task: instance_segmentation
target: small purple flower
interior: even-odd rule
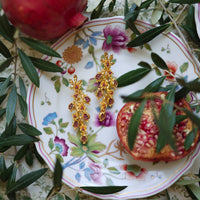
[[[50,113],[45,117],[44,118],[42,124],[42,125],[46,125],[46,126],[50,123],[56,118],[57,118],[57,115],[55,111],[54,113]]]
[[[124,31],[119,28],[120,27],[114,27],[112,30],[111,26],[107,25],[104,29],[103,31],[105,39],[104,43],[103,44],[102,49],[105,51],[113,50],[116,54],[117,53],[121,50],[119,49],[125,49],[126,47],[126,43],[129,39],[129,38]]]
[[[93,163],[89,163],[89,168],[91,169],[90,176],[92,180],[96,183],[100,184],[101,182],[102,173],[101,170],[101,166],[97,165],[99,164]]]
[[[69,148],[67,144],[66,144],[64,139],[60,139],[57,135],[54,140],[55,145],[57,150],[59,150],[59,153],[63,156],[67,156],[68,154],[68,150]]]
[[[106,118],[102,121],[99,120],[99,115],[96,116],[95,126],[96,125],[97,126],[102,126],[109,127],[115,125],[114,117],[112,113],[107,111],[106,114]]]

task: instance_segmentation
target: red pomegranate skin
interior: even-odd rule
[[[34,38],[42,40],[50,40],[58,38],[71,28],[76,28],[82,25],[87,19],[82,13],[85,8],[87,4],[87,0],[8,0],[1,0],[1,4],[4,11],[6,15],[10,21],[15,27],[19,27],[22,32]]]

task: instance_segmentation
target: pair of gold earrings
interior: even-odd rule
[[[113,76],[113,72],[111,71],[111,67],[114,63],[113,59],[113,55],[108,56],[108,52],[105,52],[103,57],[101,59],[102,67],[103,67],[101,71],[100,72],[96,74],[95,79],[98,86],[97,90],[95,91],[95,95],[99,101],[99,99],[101,99],[100,103],[100,107],[99,120],[102,121],[106,118],[106,109],[114,104],[114,100],[113,95],[114,95],[114,91],[117,87],[117,82],[115,78]],[[68,107],[71,112],[73,112],[72,116],[73,120],[72,125],[75,129],[79,129],[81,135],[80,139],[84,145],[87,141],[87,124],[90,117],[89,113],[88,113],[86,105],[89,105],[91,100],[89,96],[84,93],[82,89],[82,81],[77,79],[77,75],[74,75],[74,80],[70,79],[69,82],[71,84],[70,89],[74,90],[73,98],[73,102],[70,103]]]

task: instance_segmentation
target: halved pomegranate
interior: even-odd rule
[[[130,102],[125,104],[119,112],[118,114],[116,126],[117,126],[117,131],[120,139],[126,150],[132,155],[134,159],[138,160],[149,161],[171,161],[180,159],[184,157],[193,150],[196,146],[199,140],[199,131],[197,134],[190,148],[187,151],[184,146],[185,139],[189,132],[193,129],[192,122],[188,117],[182,121],[174,126],[173,130],[173,134],[175,138],[175,144],[178,151],[174,151],[168,144],[162,149],[160,153],[156,153],[156,146],[159,133],[159,129],[154,119],[154,115],[152,111],[152,107],[149,102],[153,100],[147,100],[141,119],[140,124],[138,131],[137,137],[132,150],[129,149],[128,142],[128,135],[127,137],[129,123],[134,112],[136,111],[140,104],[139,102]],[[159,114],[163,101],[162,99],[168,94],[165,92],[158,92],[154,93],[155,97],[159,97],[154,99],[154,110]],[[189,104],[183,99],[182,99],[175,103],[180,107],[182,107],[191,110]],[[184,115],[183,111],[175,110],[176,115]]]

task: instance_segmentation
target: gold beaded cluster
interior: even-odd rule
[[[69,104],[68,109],[72,112],[73,112],[72,116],[73,120],[72,124],[75,129],[79,128],[80,133],[81,135],[80,139],[84,145],[87,141],[87,123],[90,118],[90,116],[87,111],[87,108],[85,104],[90,104],[90,97],[85,94],[84,93],[82,89],[82,82],[80,79],[78,82],[76,74],[75,76],[74,74],[74,80],[70,79],[69,82],[71,84],[70,89],[74,90],[74,94],[72,96],[74,100]]]
[[[101,59],[101,62],[103,66],[102,70],[98,73],[97,73],[95,77],[96,81],[98,84],[98,88],[95,93],[95,94],[98,99],[102,99],[100,103],[100,107],[99,120],[102,121],[106,118],[106,109],[114,104],[114,97],[113,99],[114,92],[117,87],[117,82],[115,78],[113,77],[113,73],[111,70],[111,66],[116,62],[113,62],[113,55],[110,55],[110,57],[108,57],[108,53],[106,51]]]

